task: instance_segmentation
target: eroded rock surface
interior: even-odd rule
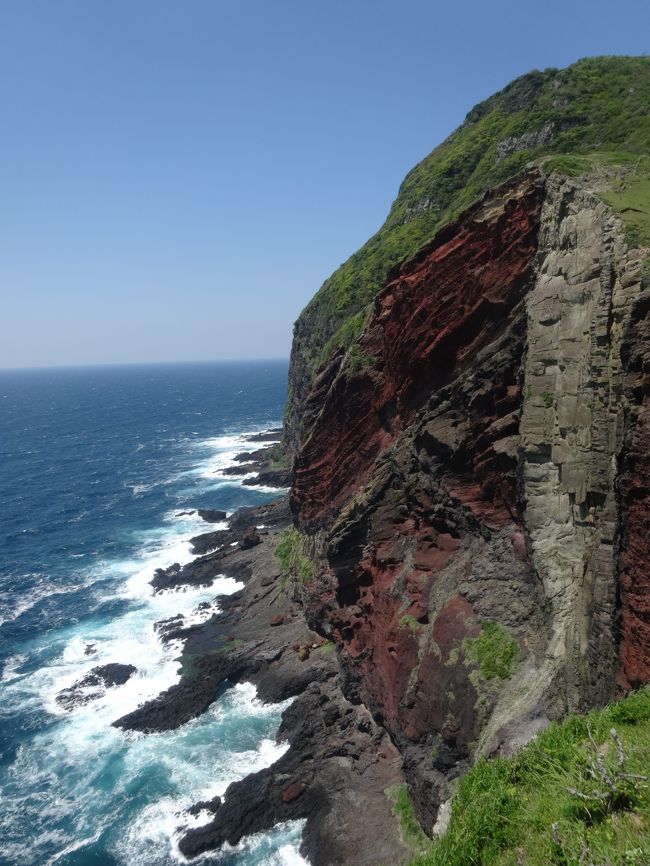
[[[302,593],[310,624],[340,646],[345,695],[366,705],[398,745],[418,815],[429,832],[453,779],[480,753],[509,752],[524,743],[549,720],[611,699],[616,688],[649,680],[648,579],[641,562],[648,560],[648,304],[642,290],[642,252],[627,248],[621,223],[584,182],[530,172],[488,194],[389,278],[356,345],[345,355],[339,353],[314,381],[303,420],[303,439],[296,456],[292,506],[317,564],[316,579]],[[495,647],[510,662],[496,674],[484,660]]]

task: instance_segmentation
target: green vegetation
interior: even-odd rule
[[[307,552],[305,536],[294,527],[286,528],[280,535],[275,551],[275,556],[279,560],[281,568],[280,585],[285,589],[289,582],[309,583],[314,577],[314,565]]]
[[[650,57],[602,57],[585,59],[563,70],[534,71],[516,80],[469,112],[463,124],[407,174],[382,228],[329,277],[300,316],[309,333],[309,341],[301,344],[302,362],[311,375],[337,348],[350,346],[361,332],[372,300],[382,286],[390,269],[413,253],[435,233],[490,188],[517,173],[529,162],[551,157],[546,169],[577,175],[590,168],[592,153],[617,152],[627,161],[650,153]],[[647,220],[647,192],[640,185],[637,190],[644,216]],[[629,210],[622,213],[631,226],[637,218]]]
[[[635,159],[630,171],[611,192],[604,193],[602,197],[613,209],[619,213],[626,227],[628,243],[632,246],[650,246],[650,157],[644,157]],[[650,254],[646,260],[645,271],[646,282],[650,282]]]
[[[430,840],[423,831],[415,815],[410,797],[408,793],[407,785],[404,783],[391,786],[384,792],[393,805],[393,811],[399,823],[401,840],[405,846],[415,853],[425,850],[430,844]]]
[[[483,622],[481,634],[476,638],[466,639],[462,645],[467,659],[478,664],[480,676],[486,680],[491,680],[497,677],[504,680],[509,679],[521,658],[521,652],[517,643],[499,623],[493,622]]]
[[[349,348],[346,359],[346,369],[349,375],[351,375],[369,367],[374,363],[375,358],[362,351],[359,345],[355,342]]]
[[[556,155],[544,160],[542,163],[547,174],[555,172],[571,177],[577,177],[586,172],[590,171],[593,166],[592,161],[587,158],[568,155]]]
[[[453,801],[449,831],[438,841],[430,844],[429,850],[412,861],[411,866],[587,866],[644,866],[650,862],[650,790],[646,777],[650,763],[650,688],[646,688],[617,703],[583,717],[571,716],[562,724],[553,724],[511,759],[480,760],[461,781]]]
[[[363,329],[369,310],[369,306],[357,313],[349,316],[326,343],[321,352],[317,360],[318,367],[329,358],[340,348],[345,348],[352,345]]]
[[[289,461],[285,450],[282,443],[276,443],[266,449],[267,458],[272,468],[279,469],[289,468]]]
[[[548,391],[544,391],[541,396],[541,398],[546,408],[551,408],[554,403],[554,396],[552,392]]]
[[[421,626],[417,619],[413,615],[409,614],[404,614],[399,621],[399,626],[400,628],[409,630],[412,634],[416,634],[420,631]]]
[[[331,640],[327,640],[326,642],[317,647],[313,652],[319,652],[325,655],[332,655],[336,650],[336,644]]]

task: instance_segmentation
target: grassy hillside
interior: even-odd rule
[[[596,866],[647,866],[650,862],[650,716],[650,688],[646,688],[617,703],[583,717],[570,717],[562,725],[553,724],[513,758],[478,762],[461,781],[453,801],[449,830],[440,840],[412,861],[411,866]]]
[[[470,111],[462,125],[406,176],[382,228],[327,280],[302,314],[297,330],[310,336],[299,345],[300,364],[311,374],[339,345],[348,346],[362,329],[368,304],[380,288],[390,268],[414,252],[441,227],[493,185],[516,173],[527,163],[546,154],[563,154],[556,167],[575,171],[582,163],[574,157],[599,152],[619,154],[624,161],[650,152],[650,57],[604,57],[584,59],[564,70],[534,71],[520,78]]]

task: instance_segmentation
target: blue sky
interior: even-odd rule
[[[381,225],[405,173],[460,123],[474,104],[529,69],[566,65],[585,55],[650,52],[650,4],[645,0],[585,0],[425,2],[417,0],[0,0],[0,367],[289,356],[292,322],[325,278]]]

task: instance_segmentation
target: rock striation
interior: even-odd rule
[[[449,784],[479,754],[509,753],[552,719],[608,701],[617,691],[650,680],[649,533],[648,296],[642,282],[644,251],[628,247],[620,219],[601,201],[588,177],[578,180],[532,168],[492,190],[391,273],[375,299],[361,335],[347,351],[339,350],[314,378],[306,398],[295,455],[291,506],[315,565],[315,579],[299,589],[310,626],[337,644],[346,697],[365,705],[399,750],[417,814],[428,833],[450,792]]]

